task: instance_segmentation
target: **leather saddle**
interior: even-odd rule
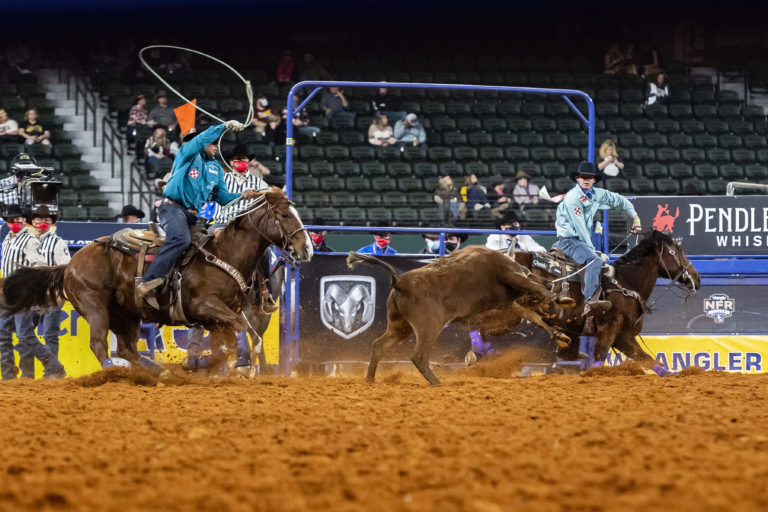
[[[537,268],[549,273],[556,278],[560,278],[564,276],[568,275],[567,282],[581,282],[581,274],[573,274],[583,267],[567,257],[562,251],[553,247],[549,252],[538,252],[532,253],[532,267]],[[613,268],[609,265],[603,265],[601,274],[613,276]]]
[[[150,262],[154,260],[154,256],[165,243],[165,236],[157,226],[153,223],[149,223],[150,229],[146,230],[130,228],[125,228],[109,236],[101,237],[95,241],[105,244],[108,247],[114,248],[136,259],[142,259],[143,261]],[[192,242],[188,251],[195,250],[202,238],[209,236],[206,230],[197,226],[191,226],[190,231]],[[180,260],[186,260],[187,253]]]

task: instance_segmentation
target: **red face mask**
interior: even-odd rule
[[[390,238],[384,238],[376,236],[374,236],[375,243],[382,249],[386,249],[390,242]]]
[[[318,246],[322,244],[324,242],[325,236],[320,234],[311,234],[311,238],[314,245]]]
[[[248,169],[248,162],[244,161],[234,161],[232,166],[235,171],[240,172],[246,172]]]
[[[39,222],[41,223],[34,223],[33,226],[39,230],[42,231],[46,231],[50,228],[50,224],[43,222]]]
[[[19,222],[9,222],[8,225],[10,230],[14,233],[18,233],[23,227],[23,223]]]

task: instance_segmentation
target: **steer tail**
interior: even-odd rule
[[[361,254],[351,250],[347,259],[347,265],[350,269],[354,269],[359,263],[366,263],[383,266],[391,273],[391,287],[399,291],[397,287],[397,280],[398,274],[396,269],[388,263],[373,256],[365,254]]]
[[[0,309],[7,314],[14,314],[35,307],[49,309],[57,306],[65,299],[63,289],[66,264],[57,266],[37,267],[24,267],[17,270],[4,280],[2,292],[2,300],[0,300]]]

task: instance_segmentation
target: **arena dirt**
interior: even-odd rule
[[[0,510],[167,511],[306,511],[466,511],[763,510],[768,509],[768,377],[695,372],[669,378],[604,370],[587,375],[513,377],[514,362],[501,360],[481,371],[442,374],[443,388],[429,388],[421,377],[402,371],[382,375],[378,383],[370,386],[358,378],[269,378],[253,381],[192,379],[174,368],[175,381],[167,384],[120,369],[77,380],[0,383]]]

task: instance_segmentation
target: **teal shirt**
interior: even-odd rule
[[[556,229],[558,237],[577,237],[594,249],[591,237],[591,228],[594,221],[594,217],[598,210],[611,209],[621,209],[631,218],[636,215],[633,205],[624,197],[616,193],[600,188],[593,187],[593,195],[589,199],[578,184],[569,191],[563,200],[558,206],[556,216]]]
[[[240,198],[240,194],[228,192],[224,177],[224,172],[220,165],[215,159],[206,160],[203,152],[206,146],[216,141],[226,129],[226,125],[222,124],[207,129],[188,142],[182,145],[175,158],[171,176],[164,190],[163,195],[189,209],[200,210],[210,197],[219,204],[227,204]]]

